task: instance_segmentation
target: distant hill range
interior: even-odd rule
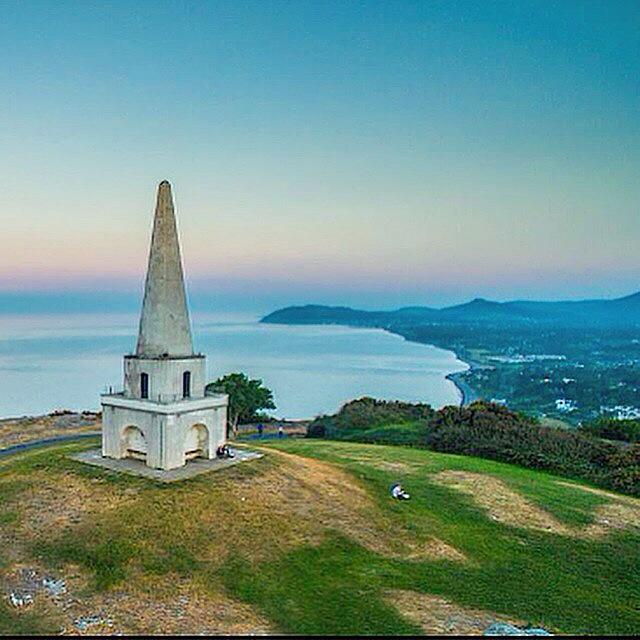
[[[608,300],[560,301],[555,302],[529,301],[498,302],[477,298],[467,303],[440,309],[428,307],[407,307],[392,311],[366,311],[349,308],[317,305],[293,306],[278,310],[264,317],[260,322],[283,324],[333,324],[371,326],[437,324],[478,324],[502,326],[550,324],[574,326],[578,325],[597,326],[640,326],[640,291],[625,297]]]

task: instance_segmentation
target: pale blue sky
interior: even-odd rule
[[[234,305],[321,301],[383,307],[405,304],[442,304],[480,295],[495,298],[615,296],[638,290],[638,246],[640,239],[640,4],[634,1],[402,2],[11,2],[0,0],[0,163],[2,246],[0,253],[0,290],[140,290],[145,265],[156,183],[167,177],[174,185],[186,267],[194,295]]]

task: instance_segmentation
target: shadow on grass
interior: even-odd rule
[[[611,557],[611,546],[604,544],[595,549],[593,543],[557,540],[551,546],[543,535],[524,535],[524,546],[515,541],[503,547],[493,562],[486,561],[479,565],[449,561],[411,562],[385,559],[334,533],[319,546],[299,548],[273,562],[255,566],[238,558],[224,566],[220,576],[230,594],[257,607],[286,634],[389,635],[419,634],[420,630],[382,599],[383,590],[400,589],[441,596],[462,605],[494,612],[504,619],[521,620],[565,633],[580,634],[634,634],[640,621],[633,604],[637,601],[637,581],[628,573],[635,567],[632,560],[622,563]],[[614,547],[632,559],[637,552],[637,541],[629,537],[616,536]]]

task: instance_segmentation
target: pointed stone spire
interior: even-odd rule
[[[184,356],[193,355],[193,346],[186,297],[179,243],[170,184],[165,180],[159,185],[142,310],[136,354],[141,357]]]

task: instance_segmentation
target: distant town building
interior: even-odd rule
[[[556,410],[562,412],[569,412],[573,411],[577,409],[577,404],[574,400],[564,399],[555,399]]]
[[[136,353],[124,356],[124,388],[122,392],[102,395],[103,422],[102,455],[114,459],[131,458],[144,461],[147,466],[164,470],[181,467],[189,460],[199,457],[210,459],[216,456],[217,447],[225,442],[228,398],[225,394],[205,395],[205,355],[194,353],[186,296],[178,235],[170,184],[165,180],[159,185]]]
[[[632,406],[617,405],[612,407],[608,406],[600,406],[601,413],[606,414],[618,420],[631,420],[640,419],[640,408]]]
[[[501,355],[489,356],[488,360],[505,364],[523,364],[550,360],[553,361],[562,361],[566,360],[566,355],[544,354],[516,354],[507,356]]]

